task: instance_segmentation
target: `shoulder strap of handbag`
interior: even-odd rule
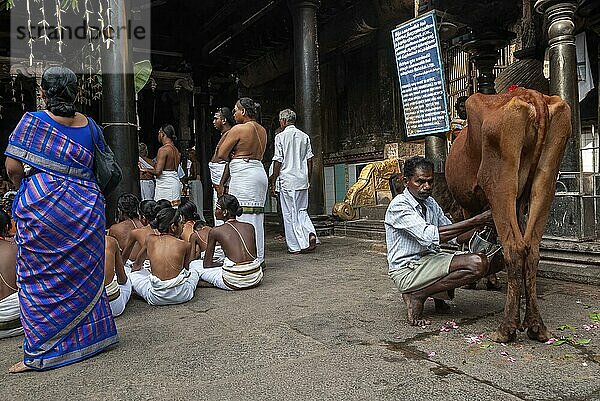
[[[106,147],[105,142],[101,136],[100,130],[99,128],[93,119],[89,117],[86,117],[88,121],[88,125],[90,130],[91,135],[93,144],[96,146],[98,146],[104,151]]]

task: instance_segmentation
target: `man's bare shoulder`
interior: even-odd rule
[[[158,243],[160,236],[153,233],[149,234],[148,234],[143,241],[143,243],[148,249],[152,248]]]
[[[215,236],[219,236],[223,233],[226,232],[227,229],[223,223],[222,225],[211,228],[208,232],[208,235],[213,237]]]
[[[166,157],[170,155],[171,155],[172,151],[171,146],[167,145],[164,145],[160,147],[157,152],[157,159],[159,156]]]
[[[153,230],[148,226],[144,226],[144,227],[133,229],[130,234],[131,235],[136,239],[142,239],[144,238],[148,235],[153,233]]]
[[[238,124],[232,127],[226,134],[229,138],[243,136],[241,135],[246,135],[250,133],[252,129],[252,127],[250,127],[250,124],[242,123],[243,124]]]
[[[107,235],[106,238],[106,248],[109,249],[118,249],[118,243],[117,239],[111,236]]]
[[[129,220],[126,220],[121,222],[111,225],[109,229],[112,232],[118,232],[120,233],[124,231],[128,231],[130,228],[130,224]]]
[[[237,226],[241,228],[247,229],[250,228],[254,229],[254,226],[252,224],[244,222],[237,220],[236,223]]]

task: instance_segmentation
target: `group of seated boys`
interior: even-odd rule
[[[107,230],[105,253],[105,288],[114,317],[122,314],[133,291],[151,305],[166,305],[182,303],[191,300],[200,280],[206,281],[216,287],[226,290],[248,289],[259,285],[263,277],[262,267],[256,256],[256,242],[254,226],[235,219],[243,213],[238,201],[233,195],[225,194],[216,201],[215,215],[223,224],[211,229],[198,214],[196,206],[192,201],[182,204],[175,210],[167,200],[145,200],[140,203],[137,197],[131,194],[124,194],[117,199],[118,221]],[[22,334],[16,283],[16,246],[10,234],[11,220],[7,213],[0,209],[0,302],[0,338]]]

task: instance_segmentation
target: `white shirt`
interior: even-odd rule
[[[287,190],[304,190],[309,188],[308,171],[308,160],[314,157],[311,146],[309,136],[305,133],[297,128],[293,125],[289,125],[280,133],[275,136],[275,149],[273,161],[281,162],[280,179],[281,188]]]
[[[424,202],[427,211],[424,216],[419,203],[406,188],[402,193],[397,195],[390,203],[386,212],[385,219],[386,240],[388,255],[389,272],[395,271],[408,265],[411,261],[416,260],[425,255],[441,252],[438,227],[448,225],[452,223],[445,215],[442,209],[432,197],[428,197]]]

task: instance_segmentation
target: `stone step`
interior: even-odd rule
[[[315,228],[318,237],[334,235],[334,223],[330,220],[329,216],[311,216],[311,219]],[[271,213],[265,213],[265,226],[271,229],[276,230],[279,225],[279,220],[277,214]]]
[[[378,205],[376,206],[366,206],[358,208],[358,217],[362,220],[366,220],[383,221],[385,217],[385,214],[387,210],[388,205]]]

